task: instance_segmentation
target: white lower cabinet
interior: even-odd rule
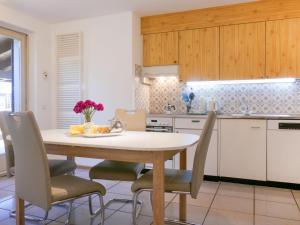
[[[220,123],[220,176],[265,181],[266,179],[266,120],[240,119],[222,119]]]
[[[211,140],[208,151],[205,165],[205,169],[204,174],[206,175],[217,176],[218,174],[218,134],[217,130],[214,130],[212,135]],[[187,151],[187,168],[188,170],[192,170],[194,157],[196,146],[192,147],[190,147]],[[181,133],[196,134],[201,136],[201,130],[183,129],[175,129],[175,132]],[[176,166],[178,169],[179,162],[179,158],[177,155],[176,160]]]

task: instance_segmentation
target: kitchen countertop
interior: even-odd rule
[[[216,116],[220,119],[259,119],[278,120],[300,120],[300,114],[256,114],[254,113],[249,115],[243,114],[234,113],[232,114],[219,114]],[[148,113],[148,117],[156,117],[175,118],[206,118],[207,115],[199,114],[155,114],[150,113],[149,115]]]

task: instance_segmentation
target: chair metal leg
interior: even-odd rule
[[[135,193],[134,193],[133,197],[132,212],[132,219],[133,225],[136,225],[136,220],[140,213],[141,209],[141,206],[138,212],[137,207],[139,204],[138,198],[139,196],[143,191],[142,189],[141,191],[139,191]]]
[[[115,198],[110,200],[105,204],[105,208],[109,208],[107,207],[115,202],[118,202],[126,204],[132,204],[133,206],[134,201],[131,199],[121,199]],[[137,201],[137,205],[141,207],[138,207],[137,210],[137,217],[140,214],[142,207],[143,202],[138,200]]]
[[[99,199],[101,211],[100,215],[101,213],[101,225],[104,225],[105,215],[105,207],[103,197],[104,196],[98,195],[99,197]]]
[[[91,194],[89,197],[89,208],[90,214],[91,216],[95,216],[99,214],[99,212],[101,217],[102,223],[102,224],[104,223],[105,213],[105,208],[103,196],[102,197],[99,193],[98,195],[100,204],[100,207],[95,211],[93,210],[92,199]]]
[[[154,192],[150,191],[150,199],[151,207],[153,210],[153,193]]]

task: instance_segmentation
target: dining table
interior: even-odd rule
[[[153,225],[164,225],[164,185],[165,161],[170,159],[178,153],[180,156],[180,169],[185,171],[187,164],[186,152],[188,148],[197,144],[199,140],[199,136],[194,134],[174,133],[167,133],[126,131],[114,136],[89,137],[77,136],[70,136],[67,129],[53,129],[49,130],[42,130],[41,133],[47,154],[51,154],[72,157],[81,157],[121,161],[132,162],[153,163]],[[16,198],[17,205],[17,219],[16,221],[17,225],[24,225],[24,200]],[[186,195],[180,195],[179,210],[179,220],[186,221]]]

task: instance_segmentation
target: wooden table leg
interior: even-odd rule
[[[24,200],[18,197],[16,197],[16,225],[23,225],[25,224],[24,211]]]
[[[180,194],[179,203],[179,220],[182,221],[186,221],[187,217],[186,215],[187,213],[187,202],[186,195],[184,194]],[[187,159],[186,150],[180,153],[180,169],[182,170],[186,170],[187,164]]]
[[[165,173],[164,168],[164,157],[163,153],[157,152],[158,153],[154,153],[153,172],[153,224],[156,225],[164,225],[164,202],[165,204],[164,195],[165,187],[164,178],[165,180],[164,173]]]

